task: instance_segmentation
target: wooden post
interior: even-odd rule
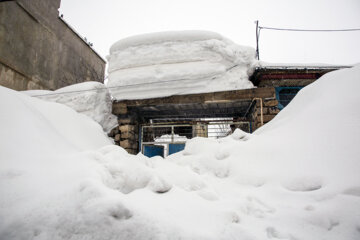
[[[262,98],[258,98],[260,99],[260,106],[261,120],[261,125],[262,127],[264,123],[263,112],[263,103]]]
[[[256,100],[256,101],[259,100],[260,102],[260,121],[262,127],[264,124],[263,109],[263,99],[261,98],[254,98],[253,101]]]

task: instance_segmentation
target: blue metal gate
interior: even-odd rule
[[[159,123],[157,124],[141,125],[140,140],[139,145],[142,153],[147,157],[160,156],[164,157],[184,150],[186,141],[194,137],[202,137],[218,139],[227,136],[232,133],[235,128],[242,126],[247,128],[247,131],[250,131],[250,124],[246,121],[242,122],[240,121],[236,122],[231,119],[211,119],[207,121],[204,120],[196,122],[192,122],[189,124],[163,124]]]
[[[144,145],[144,155],[148,157],[150,157],[159,156],[164,157],[164,146],[154,145]]]
[[[184,142],[183,144],[169,144],[169,155],[176,153],[180,151],[184,150],[185,146]]]

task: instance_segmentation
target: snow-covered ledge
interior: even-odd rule
[[[76,84],[59,89],[55,91],[39,90],[34,90],[24,91],[25,94],[45,100],[59,103],[64,104],[78,112],[84,114],[92,119],[101,125],[104,131],[108,133],[109,131],[117,125],[117,117],[111,113],[112,109],[112,103],[110,94],[108,90],[103,83],[95,82],[85,82],[83,83]]]

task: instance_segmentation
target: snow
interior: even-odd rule
[[[174,135],[168,134],[166,134],[155,138],[155,142],[163,143],[166,142],[164,143],[179,142],[186,142],[188,140],[186,136],[181,136],[177,134],[172,134]]]
[[[328,239],[360,239],[360,160],[360,110],[357,106],[360,102],[360,65],[353,68],[331,72],[300,91],[293,101],[270,122],[251,135],[237,129],[231,136],[220,139],[195,138],[187,140],[185,149],[165,159],[158,157],[148,158],[142,155],[130,155],[123,149],[110,143],[99,125],[88,118],[63,105],[29,97],[11,90],[0,87],[0,195],[0,239],[224,239]]]
[[[119,41],[113,44],[110,49],[110,54],[123,50],[129,47],[135,47],[141,45],[148,45],[167,42],[187,42],[207,40],[212,39],[223,40],[223,37],[219,34],[213,32],[205,31],[187,30],[189,31],[173,31],[152,33],[148,34],[138,35],[126,38]]]
[[[30,96],[34,96],[45,100],[59,103],[64,104],[78,112],[83,114],[91,118],[102,126],[104,131],[108,132],[117,125],[117,117],[112,114],[112,103],[110,94],[108,90],[103,83],[95,82],[84,82],[82,83],[76,84],[59,89],[55,91],[39,90],[34,90],[24,91],[24,93]]]
[[[116,99],[140,99],[196,93],[252,88],[253,84],[248,79],[252,72],[255,62],[255,51],[252,47],[241,46],[236,44],[216,33],[203,31],[175,31],[146,34],[135,36],[118,41],[110,49],[108,74],[108,86],[111,93]]]

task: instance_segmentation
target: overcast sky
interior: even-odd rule
[[[64,15],[64,19],[93,44],[96,51],[104,57],[108,54],[110,46],[116,41],[129,36],[151,32],[174,30],[207,30],[216,32],[241,45],[255,46],[255,20],[259,20],[261,26],[288,28],[315,29],[329,29],[360,28],[360,0],[63,0],[59,11]],[[296,63],[315,63],[348,64],[360,63],[360,32],[315,33],[293,32],[285,32],[262,30],[260,38],[260,59],[267,62]]]

